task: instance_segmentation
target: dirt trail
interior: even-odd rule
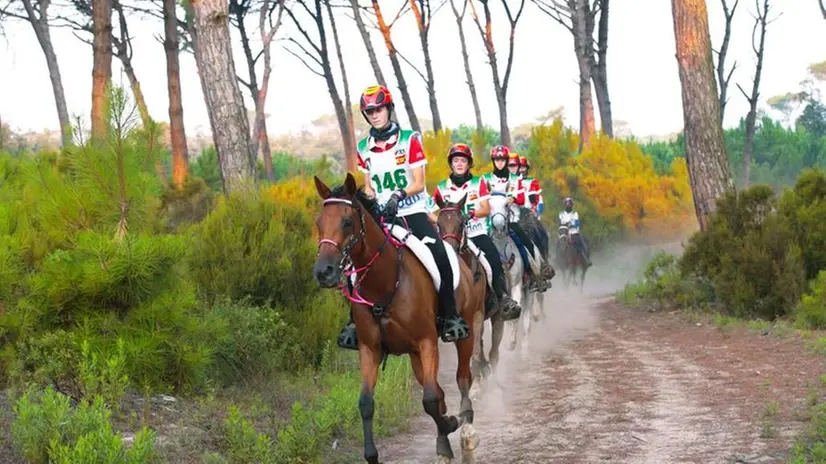
[[[672,314],[651,313],[619,307],[608,299],[563,305],[558,291],[553,290],[556,301],[546,298],[546,320],[533,330],[530,353],[508,352],[503,341],[502,359],[496,379],[486,386],[474,403],[480,444],[475,453],[476,463],[581,463],[604,462],[637,463],[755,463],[784,462],[794,435],[805,425],[808,395],[826,368],[825,359],[809,354],[795,338],[749,333],[743,329],[724,330],[704,324],[689,323]],[[435,425],[423,413],[413,422],[410,433],[378,442],[380,457],[387,464],[435,462]],[[448,411],[456,413],[459,395],[455,385],[455,350],[443,344],[440,381],[448,396]],[[450,437],[459,463],[461,454],[458,431]]]

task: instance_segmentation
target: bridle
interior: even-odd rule
[[[320,253],[321,247],[326,244],[333,246],[342,256],[338,266],[343,275],[339,283],[339,287],[346,298],[354,303],[367,305],[371,307],[375,316],[381,316],[392,301],[400,284],[400,276],[402,260],[401,255],[404,244],[393,237],[384,227],[384,218],[379,225],[385,237],[384,241],[377,249],[365,265],[356,269],[352,259],[353,250],[358,242],[365,246],[366,229],[363,209],[350,200],[339,198],[328,198],[323,201],[323,207],[333,204],[344,204],[358,211],[359,215],[359,234],[350,234],[349,239],[343,246],[331,239],[324,238],[319,240],[318,244],[317,257]],[[359,288],[362,282],[389,242],[397,251],[397,265],[396,280],[394,288],[384,303],[380,305],[367,300],[360,295]],[[353,275],[357,275],[357,279],[352,285],[352,291],[348,292],[345,281]]]
[[[443,241],[451,238],[455,240],[459,246],[459,248],[463,248],[465,245],[466,232],[465,225],[470,218],[462,220],[458,233],[446,234],[441,234],[440,232],[440,237]],[[456,212],[462,214],[461,208],[454,206],[447,207],[440,208],[439,213],[450,211]]]

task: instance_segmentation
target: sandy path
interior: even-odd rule
[[[689,324],[673,315],[628,310],[603,298],[565,307],[546,301],[547,319],[532,332],[530,353],[509,352],[504,348],[497,378],[488,383],[474,403],[476,414],[475,425],[481,441],[474,457],[477,463],[572,463],[613,462],[628,463],[750,463],[783,462],[794,435],[804,425],[807,393],[826,369],[823,359],[807,353],[795,338],[754,335],[743,330],[725,331],[703,325]],[[380,457],[385,464],[435,462],[435,425],[423,413],[413,422],[410,433],[379,442]],[[443,344],[440,380],[447,393],[449,411],[456,412],[459,398],[454,379],[455,350]],[[450,437],[459,463],[461,454],[458,431]]]

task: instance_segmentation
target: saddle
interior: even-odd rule
[[[403,243],[424,266],[430,274],[437,292],[441,285],[441,277],[434,257],[426,243],[433,243],[433,239],[427,238],[420,240],[403,227],[396,224],[393,225],[385,225],[385,229],[396,239]],[[453,289],[457,290],[460,280],[460,272],[459,259],[454,249],[450,246],[444,246],[446,251],[453,275]]]

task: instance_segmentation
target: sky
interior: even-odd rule
[[[666,0],[613,0],[610,12],[608,60],[609,88],[615,121],[624,121],[636,136],[663,135],[681,131],[683,118],[670,2]],[[570,33],[540,10],[529,0],[517,27],[515,54],[508,98],[509,126],[528,123],[562,105],[567,125],[578,127],[578,71]],[[4,26],[5,38],[0,39],[0,118],[15,130],[28,131],[57,130],[58,122],[45,59],[30,24],[14,20]],[[815,0],[773,0],[770,18],[778,18],[769,25],[761,87],[761,107],[769,97],[798,89],[810,63],[826,60],[826,25]],[[299,131],[314,119],[334,111],[324,79],[306,69],[300,61],[282,48],[288,42],[281,40],[273,46],[273,71],[266,108],[271,136]],[[476,124],[462,61],[455,19],[448,3],[435,13],[431,27],[430,40],[437,98],[444,125]],[[161,20],[134,18],[129,25],[133,40],[133,62],[153,119],[169,121],[164,50],[156,36],[162,36]],[[61,71],[70,115],[78,115],[88,121],[91,106],[92,48],[65,29],[51,30]],[[728,61],[739,63],[732,79],[724,127],[734,126],[748,110],[748,103],[735,84],[739,83],[749,93],[756,63],[750,46],[755,2],[741,0],[734,21]],[[356,101],[361,90],[376,83],[364,46],[347,8],[337,12],[352,101]],[[481,39],[468,11],[464,26],[473,74],[485,122],[498,130],[498,115],[491,73]],[[189,136],[209,133],[209,122],[193,55],[181,54],[181,72],[185,125]],[[423,71],[423,57],[413,14],[408,13],[391,29],[396,48]],[[491,1],[493,30],[501,73],[507,56],[508,26],[501,2]],[[409,65],[402,64],[419,118],[431,118],[424,81]],[[716,49],[722,41],[724,22],[720,1],[708,0],[712,44]],[[401,100],[379,30],[372,30],[372,41],[395,98]],[[239,41],[235,39],[233,54],[239,76],[246,77],[246,66]],[[301,40],[287,16],[278,36]],[[381,1],[385,17],[392,18],[403,0]],[[113,78],[116,84],[128,85],[117,58],[113,59]],[[246,89],[241,88],[248,108],[253,108]],[[399,107],[400,123],[407,124],[406,113]],[[334,73],[338,77],[338,63],[334,61]]]

